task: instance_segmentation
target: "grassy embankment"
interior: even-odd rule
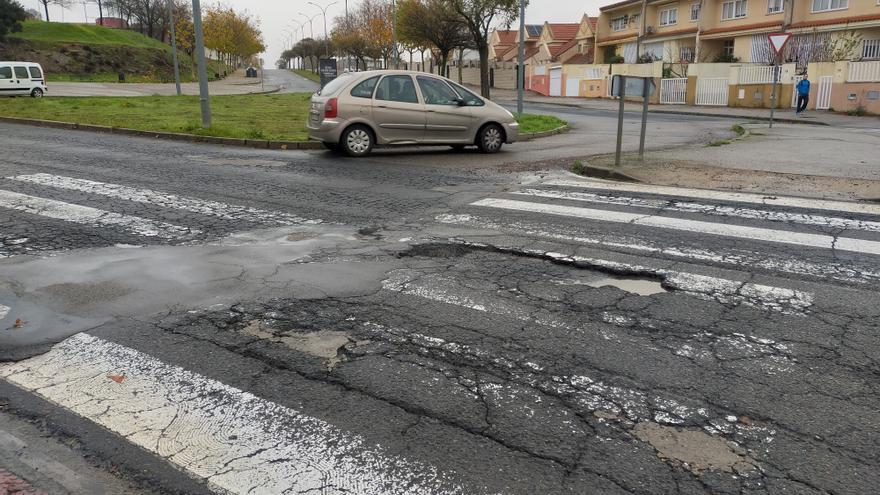
[[[315,82],[320,82],[320,75],[309,70],[298,69],[294,69],[293,72],[298,75],[305,78]]]
[[[222,137],[295,141],[308,139],[305,127],[310,98],[310,94],[275,94],[262,95],[215,96],[211,98],[214,126],[209,129],[201,129],[199,99],[194,96],[55,98],[50,97],[37,100],[29,98],[12,98],[0,99],[0,115],[4,116],[128,128],[149,131],[173,132]],[[521,120],[521,133],[532,133],[554,129],[565,124],[563,120],[550,116],[525,114]]]
[[[33,20],[24,22],[22,32],[9,34],[7,42],[0,44],[0,59],[25,60],[41,63],[46,71],[49,82],[74,81],[101,82],[117,82],[120,70],[126,73],[126,82],[173,82],[172,52],[169,45],[131,30],[111,29],[95,25],[47,22]],[[189,55],[179,51],[181,77],[184,82],[194,81],[194,64]],[[209,60],[209,78],[223,71],[221,64]]]

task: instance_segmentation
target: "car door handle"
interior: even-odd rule
[[[387,108],[387,106],[385,105],[376,105],[378,109],[379,108]]]

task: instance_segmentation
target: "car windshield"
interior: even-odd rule
[[[344,86],[346,86],[351,79],[351,76],[347,74],[342,74],[330,82],[317,92],[316,94],[322,96],[333,96],[339,93]]]

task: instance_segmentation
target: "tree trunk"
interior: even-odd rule
[[[46,22],[50,22],[48,7],[48,0],[41,0],[41,3],[43,3],[45,11],[46,18]]]
[[[488,43],[482,41],[478,43],[478,47],[480,62],[481,95],[486,98],[490,98],[489,64],[488,55]]]
[[[103,25],[103,11],[102,0],[98,0],[99,14],[99,23],[102,27]]]
[[[463,48],[459,48],[458,67],[458,72],[459,84],[463,84],[463,65],[464,57]]]

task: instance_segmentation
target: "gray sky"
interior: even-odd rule
[[[315,36],[321,36],[324,32],[323,18],[318,7],[311,5],[305,0],[226,0],[222,2],[239,10],[246,10],[258,17],[261,21],[265,41],[268,48],[264,56],[267,66],[273,65],[284,48],[289,36],[285,31],[296,31],[296,40],[301,36],[300,27],[295,21],[305,22],[305,36],[311,35],[309,24],[301,13],[311,16],[317,14],[312,23]],[[526,16],[527,23],[560,22],[578,22],[583,14],[597,15],[599,6],[614,3],[614,0],[532,0]],[[83,22],[87,16],[90,23],[98,16],[98,6],[90,2],[85,5],[79,0],[73,8],[65,10],[55,7],[50,7],[50,17],[54,20],[63,20],[69,22]],[[341,0],[328,9],[328,24],[332,24],[332,17],[344,14],[345,0]],[[35,8],[42,13],[42,8],[37,0],[18,0],[28,8]],[[312,0],[321,5],[328,5],[333,0]],[[209,0],[202,0],[202,7],[215,3]],[[348,0],[350,5],[355,5],[358,0]]]

